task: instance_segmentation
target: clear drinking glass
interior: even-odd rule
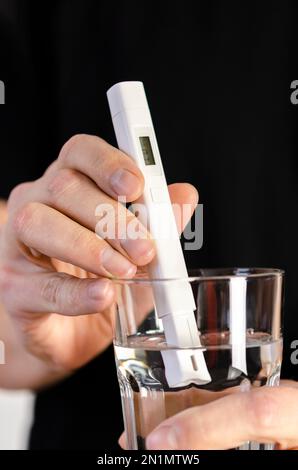
[[[114,317],[114,345],[116,364],[122,402],[123,415],[128,449],[145,449],[145,437],[163,420],[189,407],[208,403],[227,394],[246,391],[254,387],[278,385],[282,358],[282,339],[283,271],[275,269],[245,268],[202,269],[195,272],[185,279],[152,280],[142,274],[131,280],[114,280],[117,291],[117,304]],[[191,285],[196,305],[195,315],[197,327],[200,333],[201,346],[197,348],[202,353],[211,379],[203,383],[193,382],[181,387],[170,387],[167,379],[172,355],[165,361],[168,350],[177,353],[182,350],[187,362],[196,351],[178,348],[168,343],[165,338],[162,321],[158,317],[154,304],[154,293],[161,293],[164,286],[176,289],[185,281]],[[273,445],[249,442],[238,449],[271,449]]]

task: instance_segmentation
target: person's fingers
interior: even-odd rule
[[[39,184],[30,195],[31,200],[36,200],[52,207],[89,229],[96,232],[100,237],[105,239],[111,246],[124,255],[130,258],[133,263],[141,266],[147,264],[153,257],[155,253],[155,245],[148,232],[133,214],[122,205],[110,197],[98,188],[94,182],[84,175],[75,170],[67,169],[62,169],[48,175],[44,180],[40,180]]]
[[[147,438],[147,449],[226,449],[238,447],[247,441],[256,441],[264,443],[272,443],[277,442],[281,449],[292,448],[298,445],[298,410],[297,405],[298,393],[296,389],[285,387],[266,387],[251,392],[239,393],[225,397],[203,406],[190,408],[170,418],[157,427]]]
[[[67,169],[61,170],[50,176],[50,180],[45,198],[40,201],[50,205],[91,230],[95,230],[100,236],[105,238],[114,248],[130,258],[132,262],[140,266],[147,264],[155,255],[154,244],[147,230],[131,212],[101,191],[90,179],[74,170]],[[177,183],[169,186],[169,192],[174,211],[179,232],[181,232],[189,220],[198,202],[198,194],[196,189],[188,183]]]
[[[125,196],[128,201],[133,201],[142,193],[144,184],[144,179],[141,172],[130,157],[98,137],[89,135],[76,135],[69,140],[63,147],[58,158],[58,167],[74,169],[86,175],[95,182],[97,186],[112,197]]]
[[[147,230],[131,212],[101,191],[89,178],[73,170],[65,169],[57,172],[51,177],[45,199],[39,201],[50,205],[91,230],[95,230],[99,236],[103,237],[116,249],[130,258],[133,263],[140,266],[147,264],[154,256],[154,244]],[[169,192],[174,211],[179,232],[181,232],[189,220],[198,202],[198,194],[196,189],[188,183],[177,183],[169,186]],[[141,236],[136,239],[138,232]]]
[[[130,262],[127,258],[115,250],[105,241],[101,239],[93,233],[54,209],[45,205],[38,203],[29,203],[21,208],[15,215],[12,225],[12,230],[17,236],[17,242],[22,242],[25,246],[51,258],[56,258],[79,267],[87,271],[95,274],[104,276],[133,277],[136,272],[136,266]]]
[[[88,278],[81,279],[64,273],[50,272],[28,274],[26,276],[7,272],[4,280],[6,288],[1,290],[8,310],[24,313],[49,313],[53,312],[65,315],[78,315],[94,313],[102,311],[110,306],[114,300],[115,292],[112,281],[105,278],[100,279]],[[19,295],[12,295],[17,291]]]
[[[127,448],[126,443],[126,437],[125,432],[123,432],[120,437],[118,441],[120,447],[124,449],[126,449]]]
[[[198,203],[198,192],[195,187],[188,183],[175,183],[168,186],[170,197],[172,203],[176,221],[177,228],[179,233],[181,233],[189,221]]]
[[[99,190],[94,183],[85,176],[70,169],[58,171],[59,175],[52,182],[52,194],[57,193],[55,198],[51,201],[45,201],[85,226],[92,225],[92,216],[89,214],[94,212],[94,207],[97,201],[97,192],[107,203],[115,213],[111,214],[112,219],[116,214],[116,220],[112,221],[111,228],[115,227],[115,231],[119,234],[119,224],[126,232],[125,219],[134,226],[138,225],[138,231],[132,231],[133,235],[132,240],[128,235],[129,231],[119,238],[112,240],[106,237],[110,244],[138,266],[145,266],[154,256],[155,252],[153,243],[145,229],[139,230],[141,223],[120,204],[118,204]],[[42,237],[44,242],[51,245],[49,233],[54,235],[56,222],[52,216],[50,231],[46,230],[47,224],[40,221],[39,225],[48,233],[39,233],[38,227],[31,224],[30,209],[28,212],[28,207],[33,207],[29,200],[40,200],[40,194],[36,195],[36,184],[26,183],[15,189],[9,200],[14,213],[12,218],[17,221],[12,226],[17,226],[21,233],[34,232],[34,238]],[[187,206],[187,211],[182,210],[175,213],[177,225],[180,232],[188,221],[197,203],[197,191],[191,185],[182,183],[168,186],[174,208]],[[73,264],[73,252],[70,258],[65,253],[59,258]],[[110,274],[118,276],[126,276],[120,273],[117,265],[117,269],[111,269]],[[143,233],[141,239],[135,239],[135,233]],[[98,264],[95,274],[107,274],[103,271],[98,272]],[[61,243],[67,237],[67,233],[61,239]],[[50,252],[39,250],[44,254]],[[115,257],[111,257],[111,265]],[[73,231],[69,224],[68,230]],[[104,227],[103,223],[97,225]],[[80,229],[76,227],[75,233]],[[82,262],[77,265],[82,267]],[[20,196],[23,204],[20,204]],[[119,270],[123,272],[123,266]],[[37,192],[41,191],[40,186]],[[119,262],[121,258],[117,257]]]

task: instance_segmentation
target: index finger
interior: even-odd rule
[[[143,191],[144,181],[142,173],[129,156],[109,144],[102,139],[95,136],[82,134],[74,136],[63,145],[58,158],[58,164],[60,168],[69,168],[74,169],[86,175],[92,180],[106,193],[115,198],[119,196],[125,196],[127,201],[133,201],[139,197]]]

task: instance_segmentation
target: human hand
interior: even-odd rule
[[[21,184],[13,190],[8,202],[8,218],[1,232],[0,249],[0,294],[1,300],[18,334],[19,339],[28,351],[56,370],[70,371],[83,365],[109,345],[112,338],[110,320],[114,297],[114,289],[109,277],[133,277],[139,267],[145,267],[155,256],[154,243],[143,227],[143,237],[137,240],[116,238],[106,239],[95,233],[96,218],[95,211],[99,204],[109,204],[115,209],[116,225],[123,220],[140,225],[132,213],[116,200],[119,195],[126,196],[127,201],[133,201],[141,195],[144,183],[142,174],[130,157],[95,136],[78,135],[70,139],[63,147],[58,158],[37,181]],[[194,210],[197,203],[197,191],[189,184],[176,184],[169,187],[172,202],[178,204],[190,203]],[[179,231],[183,228],[179,220]]]
[[[276,449],[298,449],[298,390],[296,382],[286,381],[285,386],[275,387],[264,387],[246,392],[238,392],[224,397],[201,406],[192,407],[173,416],[160,424],[146,439],[146,448],[150,450],[175,450],[179,449],[192,450],[219,450],[236,448],[248,441],[255,441],[263,443],[276,443]],[[123,436],[121,441],[123,445]]]

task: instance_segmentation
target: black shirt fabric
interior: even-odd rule
[[[296,29],[297,7],[294,2],[271,2],[155,1],[103,2],[95,0],[63,0],[46,2],[0,0],[0,78],[6,85],[6,104],[0,107],[1,140],[0,197],[7,197],[11,189],[19,182],[38,178],[49,164],[55,159],[62,144],[74,133],[96,133],[115,145],[115,141],[105,93],[112,84],[122,80],[141,80],[145,84],[168,182],[187,181],[199,188],[201,201],[204,205],[204,244],[202,250],[185,253],[189,267],[242,266],[263,266],[284,268],[286,272],[285,334],[283,376],[290,378],[298,377],[298,366],[290,363],[291,343],[298,335],[296,274],[298,262],[296,219],[298,195],[297,130],[298,109],[290,101],[290,83],[298,78],[297,61],[298,39]],[[29,446],[34,449],[114,449],[122,429],[121,407],[112,350],[110,348],[71,377],[37,395],[34,420]]]

